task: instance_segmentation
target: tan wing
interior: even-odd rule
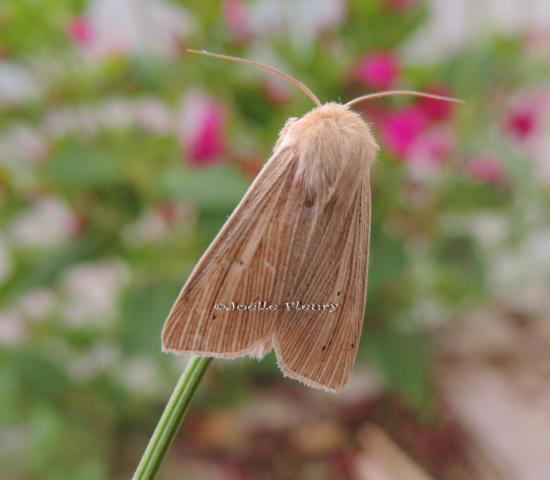
[[[271,349],[270,342],[274,329],[277,313],[272,311],[231,311],[215,310],[214,305],[221,303],[240,302],[248,304],[255,302],[270,301],[280,298],[283,284],[278,266],[281,250],[287,251],[287,245],[281,245],[282,231],[285,227],[284,216],[291,216],[287,201],[295,167],[291,150],[279,149],[266,164],[244,197],[194,269],[179,295],[164,325],[162,336],[164,351],[187,352],[229,358],[250,354],[261,356]]]
[[[307,213],[297,220],[293,244],[290,275],[296,278],[292,290],[285,293],[293,300],[308,304],[340,304],[335,312],[309,310],[288,312],[277,324],[274,345],[280,367],[286,375],[299,380],[310,386],[333,391],[339,391],[347,380],[355,361],[365,309],[370,227],[370,187],[367,178],[360,186],[347,209],[330,201],[326,204],[317,206],[323,211],[311,214],[317,221],[313,224],[308,221]],[[295,248],[300,242],[303,248]]]

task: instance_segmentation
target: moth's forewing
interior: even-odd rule
[[[166,321],[162,334],[163,350],[179,353],[190,353],[229,358],[260,352],[259,348],[271,340],[277,313],[271,310],[240,311],[216,310],[215,305],[235,303],[251,304],[255,302],[270,301],[280,297],[283,287],[278,266],[279,256],[282,250],[281,237],[280,209],[288,195],[292,178],[288,173],[292,167],[291,153],[287,150],[278,150],[266,164],[244,197],[198,263],[180,293]]]

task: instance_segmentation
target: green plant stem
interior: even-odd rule
[[[192,398],[212,358],[192,356],[189,360],[168,402],[134,474],[133,480],[153,480],[156,476],[162,462],[171,444],[175,437],[188,408]]]

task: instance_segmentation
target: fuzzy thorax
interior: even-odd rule
[[[335,103],[328,103],[312,110],[299,119],[293,118],[289,119],[280,134],[276,149],[289,148],[296,153],[296,182],[301,185],[312,199],[322,197],[327,198],[351,197],[361,182],[368,182],[370,168],[374,161],[378,147],[372,135],[369,127],[359,115],[343,105]]]

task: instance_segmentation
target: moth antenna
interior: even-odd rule
[[[312,99],[316,106],[321,106],[321,103],[317,96],[303,83],[286,73],[268,65],[255,61],[238,57],[235,57],[222,54],[211,53],[205,50],[199,51],[200,50],[187,49],[187,52],[202,55],[233,62],[250,65],[266,71],[281,77],[298,88]]]
[[[350,107],[354,105],[363,101],[385,97],[390,96],[402,96],[407,95],[426,98],[456,103],[464,103],[464,101],[456,98],[432,94],[410,90],[396,90],[392,91],[387,91],[379,92],[358,97],[346,103],[345,106]]]

